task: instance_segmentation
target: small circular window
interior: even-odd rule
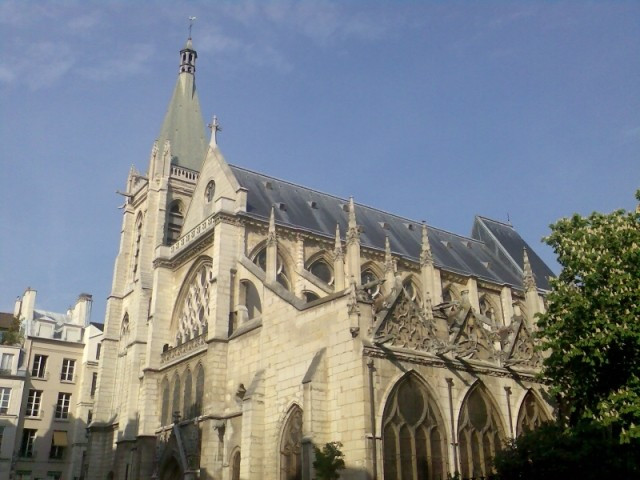
[[[213,200],[215,192],[215,183],[213,180],[209,181],[205,190],[205,198],[207,202],[208,203],[209,203]]]

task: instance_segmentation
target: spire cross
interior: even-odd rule
[[[190,16],[189,18],[188,16],[189,24],[189,39],[193,38],[192,37],[192,28],[193,24],[196,19],[196,17],[194,16]]]
[[[218,120],[217,116],[214,115],[211,123],[206,126],[211,130],[211,142],[212,146],[217,144],[217,140],[216,136],[217,132],[222,130],[222,128]]]

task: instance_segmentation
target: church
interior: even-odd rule
[[[178,77],[159,136],[151,149],[146,174],[132,168],[127,177],[120,244],[107,305],[97,390],[86,461],[88,478],[128,480],[132,479],[287,480],[314,478],[314,447],[340,441],[346,467],[341,479],[404,479],[437,480],[459,471],[462,479],[492,474],[492,458],[506,441],[556,415],[554,403],[537,377],[543,354],[534,348],[535,315],[543,310],[552,272],[509,224],[478,216],[473,220],[471,236],[460,235],[260,173],[227,162],[216,142],[217,120],[213,120],[208,140],[195,85],[197,53],[190,38],[180,52]]]

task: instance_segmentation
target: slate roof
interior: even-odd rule
[[[435,265],[447,271],[472,276],[498,284],[506,284],[522,289],[522,248],[527,247],[538,288],[549,289],[547,276],[554,276],[552,272],[511,226],[482,217],[475,217],[472,237],[466,237],[428,226],[428,234]],[[269,219],[271,206],[275,205],[276,224],[292,227],[334,239],[336,223],[340,226],[341,236],[345,238],[348,222],[348,200],[284,181],[237,166],[229,165],[240,185],[247,189],[247,215],[264,221]],[[405,218],[363,205],[355,204],[356,220],[361,229],[361,246],[384,250],[385,236],[389,237],[392,252],[413,261],[419,261],[421,246],[421,222]]]
[[[179,74],[158,138],[159,159],[163,156],[165,140],[170,140],[172,158],[172,164],[193,170],[200,171],[206,150],[205,129],[198,96],[195,85],[195,76],[190,73],[184,72]]]

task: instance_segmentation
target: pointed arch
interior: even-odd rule
[[[183,390],[184,388],[183,405],[183,418],[188,419],[193,417],[193,407],[192,380],[192,376],[191,372],[189,368],[187,368],[184,375],[184,382]]]
[[[516,436],[520,436],[523,432],[534,430],[544,423],[550,421],[550,417],[546,412],[541,402],[535,393],[530,388],[524,397],[519,410],[516,429]]]
[[[422,284],[416,276],[411,274],[404,279],[402,284],[405,291],[408,297],[414,302],[419,305],[422,305],[422,300],[420,292],[422,291]]]
[[[207,332],[210,313],[209,308],[211,268],[212,262],[209,257],[200,257],[192,266],[185,278],[174,306],[170,331],[175,343],[175,347]]]
[[[167,211],[165,242],[168,245],[173,245],[180,237],[182,228],[184,221],[184,207],[182,201],[178,199],[171,202]]]
[[[292,278],[290,274],[293,270],[291,266],[294,264],[292,259],[287,250],[279,241],[277,247],[276,274],[276,281],[288,290],[291,290]],[[266,240],[254,248],[252,254],[249,258],[264,271],[266,271],[266,263],[267,251]]]
[[[240,447],[237,447],[231,452],[229,464],[231,468],[230,477],[231,480],[240,480],[241,454]]]
[[[161,386],[161,395],[160,424],[163,425],[168,425],[170,416],[170,387],[169,382],[167,377],[165,376],[162,381]]]
[[[172,417],[177,413],[182,414],[181,409],[181,404],[180,400],[181,396],[181,384],[180,379],[177,373],[174,373],[173,386],[172,409],[171,412]]]
[[[365,285],[371,282],[376,280],[380,280],[384,278],[384,274],[380,268],[372,261],[368,261],[362,265],[361,270],[361,285]],[[381,286],[382,285],[378,284],[367,290],[371,297],[377,297],[381,292]]]
[[[302,480],[302,423],[303,421],[302,410],[296,403],[290,407],[287,413],[280,439],[279,447],[280,461],[280,480]]]
[[[143,224],[144,216],[142,212],[139,212],[136,218],[135,225],[134,236],[132,248],[131,271],[131,276],[132,280],[135,280],[139,273],[139,267],[140,261],[141,249],[143,230]]]
[[[503,325],[504,323],[503,319],[499,305],[492,297],[489,293],[482,293],[479,298],[479,313],[490,319],[494,324],[499,325],[497,324]]]
[[[398,479],[435,480],[447,477],[447,449],[446,432],[442,415],[432,392],[424,380],[411,370],[397,381],[386,401],[382,424],[382,441],[384,478],[394,480]]]
[[[203,365],[199,362],[195,369],[196,383],[195,387],[194,412],[194,416],[198,416],[202,415],[203,411],[203,407],[205,382],[205,373]]]
[[[327,285],[332,286],[334,285],[334,280],[333,261],[326,251],[322,251],[315,254],[308,259],[305,265],[305,269]]]
[[[493,459],[496,453],[501,449],[505,437],[504,430],[498,409],[490,394],[481,382],[477,381],[470,389],[463,402],[458,423],[458,441],[460,452],[460,460],[461,474],[463,478],[478,477],[487,477],[493,473]]]

